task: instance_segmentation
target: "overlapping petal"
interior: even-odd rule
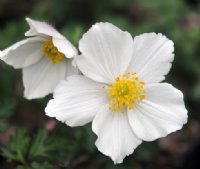
[[[66,68],[66,75],[65,79],[70,76],[73,75],[79,75],[80,73],[80,72],[77,66],[75,65],[73,65],[73,61],[75,60],[71,59],[66,59],[65,62],[66,66],[65,64]]]
[[[46,114],[51,117],[54,117],[70,126],[80,126],[92,121],[95,115],[99,109],[103,106],[104,106],[107,101],[107,100],[103,92],[102,84],[97,83],[85,77],[80,75],[75,75],[77,76],[72,76],[67,79],[67,81],[62,81],[58,86],[54,92],[54,99],[50,100],[45,110]]]
[[[183,96],[182,92],[178,90],[169,84],[163,83],[157,84],[146,85],[145,90],[146,91],[145,100],[139,105],[135,106],[134,110],[128,111],[128,118],[131,126],[136,135],[141,139],[147,141],[151,141],[161,137],[163,137],[170,133],[175,131],[181,129],[183,125],[187,122],[187,111],[185,108],[183,100]]]
[[[62,35],[55,29],[51,26],[45,22],[38,21],[28,18],[26,18],[26,20],[28,23],[30,27],[30,31],[29,29],[25,34],[27,36],[41,36],[47,38],[52,38],[53,44],[57,47],[60,52],[64,54],[67,58],[71,58],[78,54],[78,52],[74,45],[73,45]]]
[[[36,63],[37,62],[42,58],[42,50],[41,45],[42,47],[42,43],[45,39],[44,38],[34,37],[33,38],[29,38],[18,42],[14,44],[8,48],[0,52],[0,58],[8,64],[13,66],[15,68],[21,68],[29,66]]]
[[[26,18],[27,23],[29,24],[30,28],[25,34],[27,36],[37,36],[52,37],[59,38],[63,39],[65,37],[62,35],[53,27],[45,22],[38,21],[28,18]]]
[[[92,126],[93,131],[97,134],[98,137],[95,143],[99,151],[108,156],[115,162],[113,163],[122,163],[124,158],[129,155],[133,153],[134,149],[141,143],[141,140],[136,136],[132,130],[127,117],[127,113],[125,112],[120,113],[112,112],[109,110],[108,106],[106,106],[101,108],[95,117],[93,121]]]
[[[23,81],[25,90],[24,92],[24,96],[29,99],[31,99],[43,97],[50,93],[52,93],[56,86],[58,85],[59,81],[65,79],[67,69],[65,61],[53,65],[47,58],[43,57],[39,62],[35,64],[30,66],[23,69]]]
[[[146,83],[154,83],[159,82],[165,79],[165,76],[169,71],[171,67],[171,62],[173,61],[174,57],[174,45],[172,41],[168,39],[163,35],[162,34],[150,33],[145,33],[135,37],[133,43],[133,53],[131,62],[127,71],[134,72],[138,74],[139,78],[143,80]]]
[[[144,140],[151,141],[180,129],[187,122],[187,111],[184,105],[182,93],[170,85],[165,83],[161,84],[157,82],[164,80],[165,76],[169,71],[171,67],[171,63],[174,57],[174,43],[161,34],[149,33],[136,36],[133,40],[130,34],[122,31],[118,28],[108,23],[97,23],[86,33],[83,36],[79,43],[79,48],[82,54],[75,57],[75,63],[86,77],[80,75],[72,76],[62,81],[54,91],[54,99],[50,100],[45,110],[48,116],[54,117],[70,126],[80,126],[92,121],[92,129],[97,136],[96,145],[100,152],[108,156],[116,163],[121,163],[126,156],[132,153],[137,146]],[[124,109],[122,113],[116,112],[112,112],[109,108],[109,98],[107,98],[105,90],[102,86],[107,85],[111,85],[114,80],[121,75],[128,72],[133,73],[137,73],[139,80],[144,81],[144,94],[145,98],[139,103],[135,103],[132,110]],[[68,41],[64,42],[58,37],[53,37],[53,42],[56,47],[69,58],[74,54],[78,54],[71,49],[71,54],[67,54],[67,48],[63,48],[62,44],[68,44]],[[31,84],[37,84],[33,88],[38,86],[40,79],[36,82]],[[51,79],[45,79],[48,81],[51,83]],[[127,75],[127,80],[131,80]],[[38,91],[45,90],[40,88]],[[54,78],[56,75],[52,75]]]
[[[120,74],[123,74],[127,68],[131,59],[133,51],[133,43],[131,35],[127,32],[121,31],[120,29],[109,23],[97,23],[86,33],[83,36],[79,43],[79,48],[82,54],[75,58],[78,66],[81,71],[88,77],[96,81],[108,83],[112,82],[114,78]]]
[[[66,58],[71,58],[78,54],[78,52],[74,45],[72,45],[66,38],[62,39],[64,38],[57,38],[53,37],[52,39],[54,46],[56,46],[60,52],[64,54]]]
[[[73,57],[78,53],[75,47],[62,35],[58,32],[51,26],[47,23],[38,21],[28,18],[26,19],[31,29],[24,34],[27,36],[34,36],[36,37],[31,37],[16,43],[8,48],[0,52],[0,58],[8,64],[13,66],[15,68],[23,68],[23,81],[25,89],[24,96],[29,99],[31,99],[43,97],[50,93],[52,93],[56,86],[60,80],[66,79],[67,76],[79,73],[78,68],[72,67],[72,59],[69,59]],[[49,42],[49,40],[53,40],[53,45],[47,46],[50,50],[55,47],[57,47],[58,51],[64,54],[67,59],[63,59],[60,63],[52,64],[50,60],[43,56],[46,55],[43,50],[43,46],[44,42]],[[49,53],[53,55],[50,57],[56,57],[53,53]]]

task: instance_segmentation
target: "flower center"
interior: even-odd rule
[[[58,51],[57,47],[55,47],[51,39],[50,39],[46,41],[45,41],[42,46],[43,52],[45,56],[46,57],[54,64],[56,64],[60,62],[64,59],[64,54]]]
[[[140,81],[136,74],[134,73],[129,73],[129,72],[115,78],[115,81],[106,88],[104,88],[105,90],[105,92],[110,101],[110,105],[109,106],[110,110],[114,111],[115,112],[123,112],[126,108],[130,110],[134,108],[134,104],[139,103],[143,100],[145,96],[144,95],[145,91],[144,90],[144,82]]]

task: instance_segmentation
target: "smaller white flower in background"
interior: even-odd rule
[[[174,47],[173,42],[161,34],[151,33],[147,33],[137,36],[133,40],[131,35],[127,32],[122,31],[113,25],[108,23],[98,23],[85,33],[79,43],[79,48],[82,54],[75,57],[76,64],[85,76],[78,75],[72,76],[58,85],[54,92],[54,99],[50,100],[45,110],[48,116],[54,117],[70,126],[80,126],[92,121],[92,129],[97,136],[96,145],[99,150],[104,154],[111,157],[114,163],[121,163],[126,156],[131,154],[134,150],[142,141],[151,141],[180,129],[187,121],[187,111],[184,105],[182,92],[178,90],[168,83],[160,83],[169,71],[174,57]]]
[[[53,92],[59,81],[65,79],[68,75],[77,74],[78,72],[77,68],[72,66],[72,58],[78,53],[76,48],[62,35],[53,28],[53,27],[46,23],[26,18],[26,20],[30,26],[30,30],[25,33],[26,36],[34,36],[18,42],[6,49],[0,52],[0,57],[3,61],[17,69],[18,68],[23,68],[23,82],[25,90],[24,92],[24,96],[29,99],[40,98],[45,96]]]

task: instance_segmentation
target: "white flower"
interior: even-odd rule
[[[52,93],[59,81],[65,79],[67,75],[77,74],[77,69],[72,66],[72,58],[77,55],[77,51],[75,47],[62,35],[58,32],[51,26],[44,22],[41,22],[27,18],[26,19],[31,29],[24,34],[27,36],[34,36],[18,42],[3,51],[0,52],[0,58],[8,64],[11,65],[15,68],[23,68],[23,82],[25,90],[24,93],[25,97],[29,99],[44,97],[46,94]]]
[[[69,77],[66,81],[62,81],[55,90],[54,95],[54,99],[50,100],[45,110],[48,116],[54,117],[70,126],[80,126],[92,121],[92,129],[97,136],[96,145],[99,150],[104,154],[111,157],[114,163],[121,163],[126,156],[131,154],[134,150],[142,141],[151,141],[164,136],[174,131],[181,129],[183,125],[187,122],[187,111],[184,105],[182,93],[171,85],[167,83],[160,83],[169,71],[174,57],[173,53],[174,49],[173,42],[161,34],[151,33],[147,33],[137,36],[133,40],[129,32],[124,32],[111,24],[107,23],[97,23],[85,34],[78,44],[82,55],[75,57],[76,64],[85,76],[77,75]]]

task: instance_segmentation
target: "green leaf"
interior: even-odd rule
[[[25,161],[25,160],[27,153],[29,145],[30,140],[26,135],[26,130],[24,129],[18,129],[16,133],[12,138],[9,146],[6,148],[1,149],[2,151],[2,155],[10,161],[14,160],[23,164],[27,163]]]
[[[39,130],[39,131],[34,139],[30,148],[29,157],[32,160],[36,158],[41,156],[45,156],[45,141],[47,138],[47,132],[44,130]]]
[[[10,151],[10,150],[5,148],[1,148],[1,155],[5,157],[8,161],[16,160],[16,155]]]

